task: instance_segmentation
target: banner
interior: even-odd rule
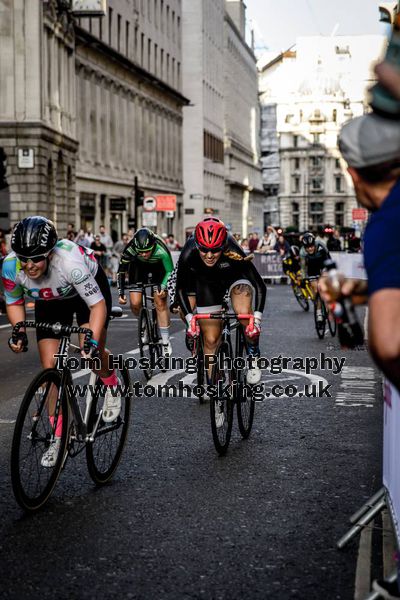
[[[400,463],[399,459],[400,455],[400,395],[394,386],[385,380],[384,383],[384,431],[383,454],[383,483],[387,490],[388,494],[387,496],[389,508],[391,512],[392,518],[398,545],[400,544]]]
[[[285,276],[283,270],[282,262],[282,258],[279,253],[275,252],[269,252],[267,253],[255,253],[253,263],[263,278],[280,278]]]

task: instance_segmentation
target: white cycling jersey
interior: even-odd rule
[[[7,305],[23,304],[25,296],[37,300],[49,300],[70,298],[77,295],[81,296],[89,307],[104,299],[103,295],[95,278],[98,268],[98,263],[92,250],[82,247],[71,241],[63,239],[58,241],[50,256],[48,269],[44,275],[38,279],[30,279],[21,268],[21,263],[13,251],[7,255],[3,262],[2,275]]]

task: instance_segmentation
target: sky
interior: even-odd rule
[[[247,7],[247,19],[255,20],[256,47],[266,46],[265,50],[278,52],[286,49],[294,44],[297,36],[310,35],[331,35],[333,32],[338,35],[381,34],[388,32],[388,26],[379,22],[378,0],[244,0]],[[257,54],[263,53],[259,47]]]

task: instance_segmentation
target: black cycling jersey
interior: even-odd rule
[[[330,254],[326,247],[323,243],[317,241],[315,244],[315,251],[313,254],[309,254],[304,247],[301,248],[300,253],[302,276],[304,278],[318,276],[320,275],[324,266],[325,261],[331,258]]]
[[[255,311],[263,312],[266,295],[266,286],[260,275],[250,260],[246,260],[246,254],[229,233],[226,248],[215,265],[211,267],[206,266],[201,258],[193,235],[189,238],[182,250],[178,263],[176,289],[176,299],[185,316],[192,312],[189,300],[189,295],[196,295],[196,301],[197,307],[211,307],[220,305],[227,290],[237,282],[249,282],[255,290]]]

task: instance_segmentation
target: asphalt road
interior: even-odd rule
[[[0,399],[0,597],[6,599],[98,599],[118,598],[179,600],[189,598],[238,599],[353,599],[358,543],[354,543],[340,553],[334,545],[347,528],[347,517],[380,487],[382,418],[380,379],[366,352],[341,352],[336,339],[317,340],[311,314],[303,314],[286,286],[271,286],[268,293],[261,347],[264,357],[328,357],[346,358],[342,372],[335,375],[327,368],[310,372],[330,385],[331,398],[270,398],[258,403],[251,439],[242,442],[235,423],[230,449],[226,457],[218,457],[212,445],[208,404],[200,406],[196,399],[178,398],[135,399],[127,448],[112,484],[97,490],[89,480],[83,455],[69,461],[47,506],[35,516],[24,516],[11,494],[9,459],[13,424],[23,392],[39,366],[33,339],[28,354],[14,356],[5,345],[10,331],[4,317],[0,317],[1,388]],[[110,324],[109,346],[115,354],[136,348],[136,323],[127,311],[126,318]],[[293,368],[293,362],[288,371],[272,376],[267,370],[262,375],[265,383],[303,384],[315,380]],[[172,322],[174,356],[187,356],[180,322]],[[156,377],[173,381],[184,377],[186,373],[171,373]],[[139,371],[131,372],[132,379],[145,380]]]

